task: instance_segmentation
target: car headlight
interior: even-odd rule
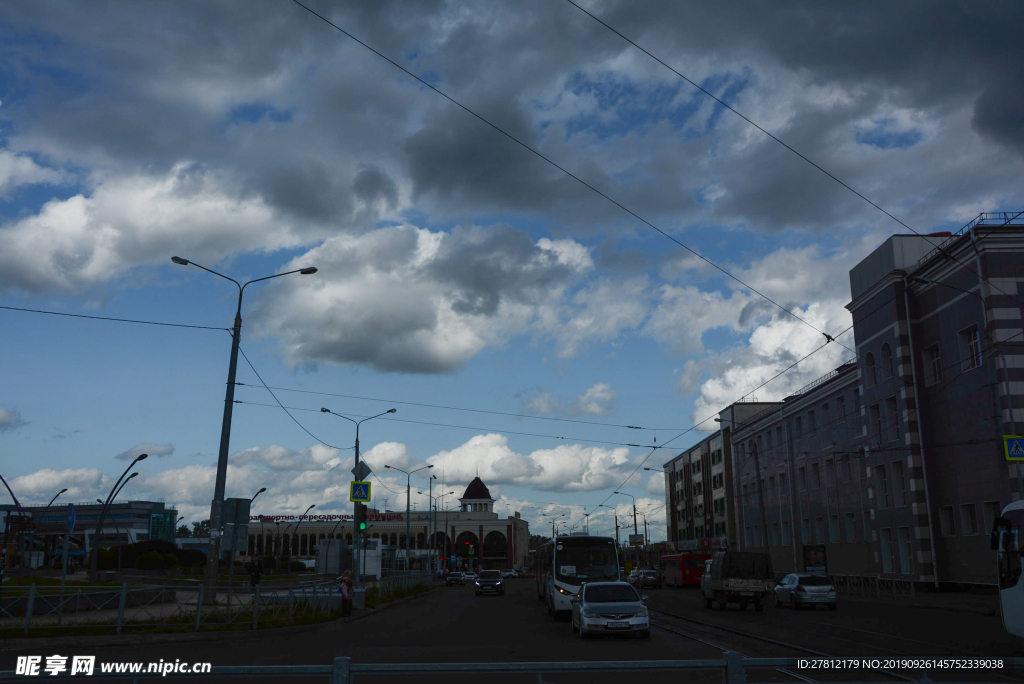
[[[564,595],[569,595],[573,593],[560,587],[556,587],[556,588],[560,593]]]
[[[502,581],[500,580],[499,579],[496,583],[496,585],[501,585]]]
[[[476,586],[480,586],[480,582],[478,581],[476,581],[475,584]]]
[[[586,609],[581,611],[581,615],[586,618],[596,618],[601,617],[596,613]]]
[[[641,618],[645,618],[649,616],[649,612],[647,608],[643,608],[635,614],[635,617]]]

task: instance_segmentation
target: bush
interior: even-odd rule
[[[291,561],[289,565],[289,570],[294,571],[301,571],[306,569],[305,564],[300,561]]]
[[[100,570],[115,570],[116,568],[117,559],[116,550],[110,549],[98,548],[97,569]]]
[[[161,553],[154,551],[141,554],[135,559],[135,567],[139,569],[148,570],[162,570],[177,567],[177,557],[172,553]]]

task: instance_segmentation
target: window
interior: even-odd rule
[[[779,425],[776,429],[776,437],[777,437],[776,441],[780,448],[784,445],[783,432],[783,427]]]
[[[816,419],[814,411],[809,411],[807,415],[808,415],[808,434],[813,433],[816,429]]]
[[[701,462],[699,460],[692,462],[692,471],[695,475],[701,472]]]
[[[965,371],[982,366],[981,344],[978,326],[974,325],[958,332],[961,364],[961,370]]]
[[[848,543],[856,541],[856,517],[855,513],[846,513],[846,535]]]
[[[698,482],[693,485],[693,496],[697,496],[701,495],[702,491],[701,483],[699,482]]]
[[[892,536],[892,532],[891,528],[881,528],[879,539],[883,573],[890,574],[893,572],[893,559]]]
[[[771,534],[771,543],[774,545],[780,545],[780,534],[779,523],[772,523]]]
[[[940,507],[940,526],[942,536],[951,536],[955,535],[955,530],[953,508],[952,506]]]
[[[889,504],[889,488],[886,473],[886,469],[884,465],[876,466],[876,502],[877,508],[882,509],[888,508]]]
[[[964,536],[976,535],[978,534],[975,504],[964,504],[960,506],[961,518],[961,531]]]
[[[828,403],[826,403],[821,406],[822,420],[822,427],[827,428],[829,424],[830,407]]]
[[[801,418],[794,418],[793,427],[793,433],[795,437],[800,437],[802,434],[802,425]]]
[[[820,544],[826,543],[825,532],[826,532],[825,527],[824,519],[821,515],[815,518],[815,543]]]
[[[902,527],[897,529],[897,554],[899,565],[899,573],[907,575],[911,574],[912,570],[911,561],[911,540],[909,527]]]
[[[904,465],[902,461],[894,461],[892,466],[894,506],[902,506],[906,505],[906,485],[904,473]]]
[[[788,545],[791,543],[790,532],[790,525],[788,521],[784,521],[782,524],[782,536],[781,543],[784,545]]]
[[[865,357],[865,369],[867,386],[872,386],[876,384],[876,372],[875,359],[872,353],[869,352]]]
[[[939,344],[934,344],[924,349],[924,363],[925,385],[929,386],[942,381],[942,365]]]
[[[825,483],[827,487],[835,483],[833,459],[826,459],[825,464]]]
[[[849,454],[843,454],[840,458],[840,476],[843,482],[851,482],[850,459]]]
[[[786,474],[783,473],[778,476],[779,498],[780,502],[785,502],[788,498],[788,494],[787,479]]]
[[[845,421],[846,417],[845,398],[841,396],[836,398],[836,405],[837,421],[841,422]]]
[[[820,467],[818,463],[811,464],[812,484],[813,488],[818,488],[821,486]]]
[[[881,347],[881,365],[883,378],[889,378],[895,376],[892,351],[890,345],[886,343]]]
[[[993,528],[994,522],[997,517],[999,517],[1001,510],[1001,506],[999,501],[991,501],[983,503],[983,522],[984,526],[983,531],[985,534],[990,533]]]
[[[869,409],[870,428],[871,428],[875,437],[876,435],[881,443],[883,436],[883,426],[880,408],[878,404],[873,404]]]
[[[720,473],[712,476],[712,489],[718,489],[724,487],[724,473]]]
[[[802,544],[811,544],[811,532],[810,519],[805,517],[802,521],[801,530]]]
[[[859,389],[854,389],[853,393],[854,403],[854,411],[856,415],[859,415],[861,410],[860,393]]]
[[[713,501],[714,512],[719,515],[725,515],[725,498],[718,498]]]
[[[889,425],[888,436],[889,434],[889,441],[897,441],[900,437],[900,417],[896,397],[886,399],[886,414]]]
[[[840,543],[840,527],[839,514],[830,515],[829,528],[829,533],[830,535],[829,540],[833,543]]]
[[[807,491],[807,485],[806,468],[802,466],[798,470],[798,475],[799,491]]]
[[[765,432],[765,444],[766,450],[772,450],[772,434],[770,430]]]

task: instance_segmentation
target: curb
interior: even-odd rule
[[[35,638],[28,637],[15,640],[9,639],[0,647],[0,653],[30,650],[36,647],[41,649],[71,647],[96,647],[183,643],[208,640],[214,634],[218,639],[229,638],[240,641],[248,639],[261,639],[269,635],[273,636],[299,634],[316,630],[335,630],[354,621],[360,620],[400,604],[417,599],[430,594],[436,588],[431,586],[429,590],[423,593],[387,602],[344,618],[340,617],[330,621],[295,626],[255,630],[219,631],[209,631],[157,634],[136,634],[84,636],[70,636]]]

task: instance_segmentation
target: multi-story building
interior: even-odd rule
[[[1024,223],[1007,214],[983,214],[955,234],[894,235],[850,271],[856,358],[779,403],[742,418],[735,415],[736,404],[722,412],[722,424],[731,426],[733,492],[728,492],[741,548],[769,550],[779,571],[805,570],[809,551],[823,552],[830,573],[902,578],[922,583],[992,584],[994,571],[986,534],[1003,505],[1021,498],[1024,464],[1010,462],[1001,438],[1019,433],[1024,420],[1024,336],[1019,288],[1024,279]]]
[[[723,427],[681,453],[663,466],[666,474],[667,530],[670,542],[716,538],[728,538],[731,545],[736,543],[737,529],[729,502],[733,499],[732,453],[730,435],[733,421],[743,420],[769,406],[762,402],[743,402],[730,407],[728,416],[721,419]]]

